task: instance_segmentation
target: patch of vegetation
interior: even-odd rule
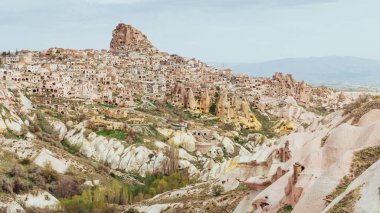
[[[51,191],[54,196],[58,198],[68,198],[77,195],[81,194],[83,190],[82,181],[81,181],[77,178],[73,176],[67,175],[63,175],[58,177],[55,185],[51,187]]]
[[[380,109],[380,101],[373,101],[366,103],[362,106],[351,111],[350,119],[351,118],[355,119],[353,121],[354,124],[358,122],[359,122],[360,118],[364,115],[370,111],[374,109]]]
[[[344,115],[346,115],[352,112],[352,111],[361,107],[366,103],[370,101],[370,96],[360,96],[356,101],[352,103],[347,105],[346,107],[345,105],[344,111]]]
[[[255,132],[251,129],[243,128],[242,130],[241,128],[240,135],[245,136],[249,136],[247,135],[252,134]]]
[[[134,208],[129,208],[129,209],[124,212],[127,213],[140,213],[140,211],[139,211]]]
[[[349,213],[354,212],[354,207],[356,202],[360,197],[360,187],[357,188],[351,191],[328,211],[328,213],[338,213],[336,212],[343,213]]]
[[[351,166],[350,173],[347,175],[343,177],[343,178],[338,185],[335,190],[326,197],[327,200],[333,200],[346,190],[350,183],[359,176],[374,163],[378,160],[380,159],[380,146],[375,146],[377,147],[371,147],[355,152],[353,158]]]
[[[136,133],[135,136],[135,141],[138,140],[141,142],[142,142],[142,137],[145,136],[144,138],[150,139],[155,141],[156,140],[161,141],[165,141],[167,138],[158,131],[155,127],[150,125],[144,132],[145,134],[140,133]]]
[[[89,135],[93,132],[92,131],[88,129],[84,129],[86,130],[83,132],[84,138],[85,136],[88,140]]]
[[[103,129],[105,130],[100,130],[96,132],[97,135],[106,136],[104,137],[110,138],[114,138],[120,140],[124,140],[126,139],[126,135],[124,131],[120,130],[109,130]]]
[[[241,140],[242,139],[238,136],[235,136],[234,138],[234,142],[240,144],[240,145],[244,145],[246,142],[247,141]]]
[[[43,113],[39,112],[36,113],[37,123],[38,127],[44,132],[48,134],[54,134],[56,133],[53,127],[46,118],[46,117]]]
[[[109,108],[117,108],[114,106],[109,104],[103,103],[97,103],[98,106]]]
[[[4,134],[3,134],[5,138],[10,139],[18,139],[22,138],[20,136],[16,134],[12,131],[8,129],[7,130]]]
[[[210,119],[203,119],[202,121],[204,125],[209,126],[213,126],[220,122],[219,118],[214,118]]]
[[[261,124],[262,126],[261,130],[257,131],[252,131],[255,133],[259,133],[264,135],[269,138],[272,138],[277,136],[277,135],[273,130],[272,128],[276,122],[271,120],[270,117],[267,116],[263,114],[258,110],[253,108],[251,108],[251,110],[255,115],[257,119]]]
[[[16,194],[27,193],[32,191],[36,189],[43,189],[47,190],[55,196],[59,198],[73,195],[82,192],[80,187],[81,183],[74,174],[72,176],[68,175],[60,175],[52,168],[50,164],[47,164],[42,168],[33,164],[29,159],[24,159],[19,162],[15,159],[7,156],[5,160],[2,156],[2,164],[0,170],[4,171],[0,176],[0,192],[8,194]]]
[[[353,119],[354,124],[358,122],[363,115],[364,115],[373,109],[380,109],[380,100],[379,100],[375,98],[375,99],[371,101],[371,97],[369,96],[360,96],[355,102],[348,105],[344,108],[344,114],[342,115],[350,115],[346,118],[345,122],[349,120],[349,119]]]
[[[10,113],[10,110],[2,104],[0,104],[0,108],[5,110],[5,112]]]
[[[214,115],[216,114],[216,104],[214,103],[212,104],[211,105],[209,109],[209,112]]]
[[[317,115],[324,116],[326,116],[329,112],[326,110],[327,109],[321,106],[314,107],[308,106],[298,103],[299,105],[300,106],[307,110],[308,111],[313,113]],[[321,104],[320,102],[319,104]]]
[[[42,140],[50,143],[56,146],[60,147],[59,139],[59,135],[55,130],[48,120],[47,121],[46,115],[41,112],[37,112],[36,114],[36,118],[32,121],[30,126],[29,127],[29,131],[35,134],[38,138]]]
[[[74,146],[69,143],[66,139],[65,139],[61,141],[61,143],[66,151],[67,151],[72,154],[74,154],[79,153],[80,147],[78,146]]]
[[[190,179],[186,171],[181,171],[179,172],[175,172],[169,175],[155,174],[157,175],[149,175],[145,177],[142,177],[138,175],[135,175],[134,178],[144,184],[143,186],[137,185],[127,185],[128,187],[130,199],[130,203],[137,202],[150,198],[158,194],[168,191],[184,187],[194,182],[194,180]]]
[[[323,147],[327,140],[329,136],[330,135],[328,135],[324,136],[321,140],[321,147]]]
[[[250,191],[250,188],[246,185],[242,184],[238,184],[240,185],[234,190],[239,191]]]
[[[312,124],[303,123],[300,125],[305,129],[306,129]]]
[[[285,205],[280,209],[276,212],[278,213],[291,213],[293,209],[293,207],[291,205],[287,204]]]
[[[218,156],[213,159],[214,161],[214,162],[218,163],[222,163],[224,160],[223,156]],[[227,155],[227,153],[223,154],[226,155]]]
[[[65,117],[64,116],[62,113],[57,112],[49,110],[45,112],[50,116],[53,117],[62,121],[62,119],[63,121]]]
[[[236,129],[235,125],[228,123],[223,123],[223,124],[219,126],[222,130],[229,131],[234,131]]]
[[[76,195],[70,198],[62,199],[60,201],[60,211],[70,213],[93,213],[98,212],[111,213],[116,212],[116,209],[105,201],[106,196],[105,192],[101,191],[100,187],[96,186],[83,191],[82,195]]]
[[[169,103],[167,103],[155,102],[155,107],[153,108],[144,108],[140,107],[135,109],[137,110],[146,113],[156,116],[160,117],[164,117],[172,121],[181,121],[193,119],[197,119],[199,117],[198,116],[191,113],[185,109],[183,108],[179,108],[175,107]]]
[[[224,187],[222,185],[216,184],[217,185],[213,185],[211,191],[212,189],[212,195],[215,196],[220,196],[224,191]]]
[[[20,164],[25,165],[30,165],[32,163],[31,159],[27,158],[22,159],[20,160]]]
[[[139,103],[137,104],[142,104],[143,103],[140,96],[134,96],[133,98],[134,102]]]
[[[110,176],[119,181],[123,181],[125,179],[121,176],[117,175],[113,172],[112,173],[111,171]]]

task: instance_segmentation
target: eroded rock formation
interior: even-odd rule
[[[310,101],[310,96],[311,88],[305,82],[301,81],[299,82],[293,79],[292,75],[289,74],[277,73],[273,76],[271,83],[272,85],[272,90],[270,91],[270,95],[277,97],[281,97],[292,96],[298,101],[299,101],[303,103],[309,103]]]
[[[129,25],[121,23],[117,25],[117,26],[113,31],[112,35],[112,39],[110,43],[110,49],[113,51],[122,51],[122,50],[126,51],[149,52],[155,51],[154,47],[143,33],[138,30],[130,25]]]

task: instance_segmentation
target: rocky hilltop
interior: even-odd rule
[[[200,61],[158,51],[141,32],[128,25],[119,24],[114,31],[109,51],[51,48],[45,51],[21,51],[1,54],[0,63],[0,211],[16,212],[237,212],[376,212],[379,208],[379,145],[380,99],[376,94],[338,92],[325,87],[313,87],[286,74],[276,72],[272,78],[258,78],[235,74],[230,69],[218,70]]]
[[[154,51],[155,49],[153,46],[144,34],[130,25],[126,25],[126,24],[121,23],[117,25],[117,27],[113,30],[112,35],[112,39],[110,43],[110,47],[111,51],[118,51],[122,50],[127,51]]]

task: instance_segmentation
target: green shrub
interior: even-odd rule
[[[36,115],[37,123],[39,128],[44,132],[50,134],[57,134],[53,127],[48,121],[46,118],[46,117],[43,113],[39,112],[37,112]]]
[[[291,213],[293,209],[294,208],[290,205],[286,204],[286,205],[282,207],[282,208],[277,211],[277,213]]]
[[[221,195],[224,191],[224,187],[222,185],[216,184],[217,185],[213,185],[212,188],[212,194],[213,196],[217,196]]]
[[[80,148],[79,146],[75,146],[70,144],[66,139],[65,139],[61,141],[61,143],[65,149],[67,151],[72,154],[75,154],[79,152]]]
[[[26,183],[19,178],[17,177],[13,179],[13,192],[17,194],[18,194],[27,190],[28,188],[27,184],[24,184]]]
[[[50,143],[54,145],[54,146],[61,147],[61,145],[59,142],[59,135],[52,125],[50,123],[46,118],[46,115],[41,112],[37,112],[36,115],[35,119],[33,120],[29,126],[29,131],[35,134],[38,138],[42,140]]]
[[[262,113],[258,110],[253,108],[251,108],[251,110],[255,115],[257,119],[261,124],[262,125],[261,130],[257,131],[252,131],[255,133],[259,133],[264,135],[269,138],[272,138],[277,136],[277,134],[273,131],[272,127],[274,126],[275,121],[273,121],[267,116]]]
[[[114,206],[111,205],[106,202],[105,199],[106,198],[104,192],[97,186],[95,187],[91,187],[86,190],[80,195],[76,195],[71,198],[63,199],[60,200],[60,208],[62,212],[73,213],[110,213],[117,212]]]
[[[97,103],[97,105],[102,107],[109,108],[117,108],[114,106],[109,104],[103,103]]]
[[[9,193],[13,193],[13,183],[11,182],[7,179],[3,177],[0,177],[0,191],[6,193],[11,194]]]
[[[10,139],[20,139],[20,136],[19,136],[12,131],[10,130],[6,130],[8,131],[3,134],[5,138]]]
[[[81,196],[77,195],[75,196],[74,196],[70,199],[65,199],[61,200],[60,204],[62,209],[66,212],[71,213],[88,213],[92,212],[93,204],[92,202],[82,195]]]
[[[137,202],[154,196],[161,193],[186,186],[193,182],[189,178],[187,172],[175,172],[170,175],[165,175],[159,174],[153,175],[149,175],[144,178],[140,176],[134,176],[135,179],[143,183],[145,185],[128,185],[128,188],[130,196],[129,200],[132,202]]]
[[[118,139],[119,140],[124,140],[126,139],[126,135],[124,131],[118,130],[100,130],[95,133],[98,135],[105,136],[105,137]]]
[[[65,175],[66,176],[60,176],[58,179],[57,184],[52,190],[53,195],[58,198],[66,198],[81,194],[82,192],[81,182],[77,179],[74,177],[69,176]]]
[[[373,164],[380,159],[380,146],[375,146],[377,147],[369,147],[358,151],[354,153],[349,174],[348,174],[341,179],[340,182],[333,192],[332,192],[325,198],[328,200],[333,200],[346,190],[350,183],[359,176],[367,169]]]
[[[209,112],[214,115],[216,114],[216,104],[214,103],[212,104],[211,105],[209,109]]]
[[[330,213],[349,213],[354,212],[355,208],[355,205],[358,199],[360,199],[360,187],[358,187],[351,191],[347,194],[337,203],[327,212]]]
[[[49,183],[54,182],[52,181],[57,181],[58,179],[58,173],[53,169],[51,164],[50,163],[46,163],[42,171],[41,170],[41,175],[44,177],[46,182]]]
[[[15,165],[15,167],[11,169],[8,173],[11,177],[25,177],[25,175],[23,167],[20,165]]]
[[[20,164],[25,165],[30,165],[32,163],[31,159],[27,158],[22,158],[24,159],[20,160]]]

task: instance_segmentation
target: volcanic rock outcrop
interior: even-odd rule
[[[112,39],[110,43],[110,49],[113,51],[126,51],[149,52],[155,52],[156,50],[154,47],[147,38],[148,37],[141,32],[130,25],[126,25],[126,24],[121,23],[117,25],[117,26],[113,31],[112,35]]]
[[[294,80],[292,76],[293,75],[287,74],[277,73],[272,77],[273,90],[271,91],[271,95],[278,97],[285,96],[294,96],[296,100],[301,102],[304,103],[308,103],[310,100],[310,96],[311,88],[304,82],[303,81],[299,82]]]

